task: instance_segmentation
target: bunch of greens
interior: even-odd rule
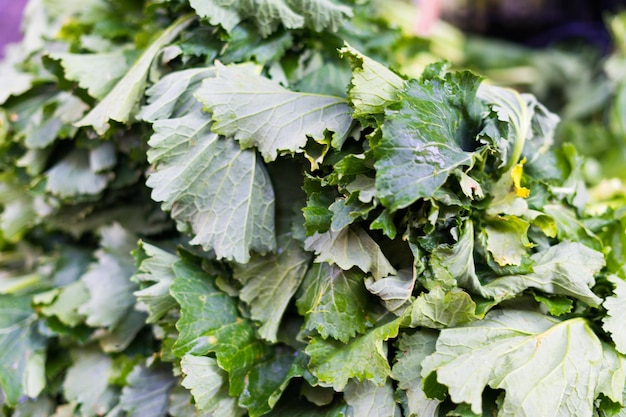
[[[626,296],[624,210],[603,200],[589,201],[580,158],[572,145],[552,146],[558,119],[532,96],[494,86],[468,71],[451,71],[447,63],[428,64],[416,79],[400,74],[403,67],[415,72],[414,52],[430,57],[445,42],[414,39],[394,23],[384,2],[343,2],[327,0],[165,0],[148,2],[32,0],[28,8],[25,43],[12,50],[0,70],[0,205],[0,416],[482,416],[624,416],[626,340],[622,305]]]

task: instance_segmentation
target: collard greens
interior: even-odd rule
[[[495,85],[468,70],[455,71],[442,57],[459,61],[453,50],[442,48],[454,29],[445,26],[430,39],[414,39],[399,13],[407,4],[383,1],[296,0],[107,2],[32,0],[25,20],[26,37],[1,66],[0,119],[0,416],[229,416],[501,416],[512,417],[625,416],[626,346],[624,323],[626,241],[623,182],[593,177],[573,144],[555,144],[559,118],[530,94]],[[619,49],[606,67],[618,87]],[[608,130],[621,127],[611,107]]]

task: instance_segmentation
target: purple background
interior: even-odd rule
[[[4,48],[7,43],[15,42],[21,39],[21,31],[20,31],[23,9],[26,3],[26,0],[0,0],[0,58],[4,57]]]

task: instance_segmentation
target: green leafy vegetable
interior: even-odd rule
[[[376,155],[376,187],[382,202],[392,210],[406,207],[420,198],[430,197],[446,180],[452,171],[460,167],[471,166],[473,161],[470,149],[472,136],[471,106],[481,79],[469,73],[462,73],[418,81],[409,81],[406,88],[398,92],[399,109],[395,110],[387,110],[382,139],[373,148]]]
[[[352,122],[350,111],[344,99],[316,94],[293,92],[268,79],[255,74],[252,67],[217,67],[215,78],[205,81],[197,96],[213,114],[213,131],[226,136],[231,136],[238,140],[244,148],[257,147],[266,161],[274,161],[280,152],[301,152],[305,145],[308,137],[322,141],[326,131],[333,131],[333,144],[338,147],[345,140]]]
[[[315,330],[324,338],[332,337],[346,343],[358,333],[365,332],[367,325],[367,307],[368,297],[363,282],[363,274],[353,269],[346,271],[334,266],[324,263],[319,263],[311,267],[304,279],[297,302],[299,313],[305,317],[305,328],[309,330]]]
[[[298,242],[293,239],[288,239],[284,244],[279,246],[279,254],[250,260],[246,267],[235,271],[234,277],[244,285],[240,293],[241,299],[249,304],[251,309],[251,318],[264,324],[258,329],[260,336],[272,342],[277,342],[277,333],[281,318],[290,301],[303,279],[309,263],[310,256],[300,248]]]
[[[128,384],[124,388],[120,397],[120,404],[121,408],[130,414],[136,416],[166,416],[169,402],[169,394],[176,381],[173,377],[171,371],[168,367],[152,368],[148,368],[141,365],[137,365],[128,376],[127,380]]]
[[[45,383],[44,379],[42,358],[40,353],[44,346],[44,340],[37,332],[35,326],[35,316],[30,306],[30,297],[16,297],[0,295],[2,314],[0,324],[1,329],[0,340],[2,363],[0,367],[0,380],[6,401],[10,405],[16,405],[22,393],[22,387],[24,387],[27,395],[35,397],[39,394]]]
[[[191,355],[186,355],[181,359],[181,364],[185,377],[182,382],[183,386],[191,391],[192,394],[199,410],[213,413],[214,415],[235,416],[242,415],[244,410],[238,407],[234,398],[228,395],[226,378],[224,371],[220,370],[215,359],[208,357],[202,357]]]
[[[425,331],[419,331],[413,334],[404,333],[398,340],[398,353],[392,369],[392,378],[398,381],[398,388],[406,392],[407,402],[406,407],[409,411],[405,414],[424,416],[436,416],[440,401],[426,397],[423,388],[422,368],[421,364],[427,356],[434,353],[437,339],[437,334]]]
[[[353,414],[361,416],[380,417],[387,416],[400,417],[400,410],[394,399],[393,393],[393,388],[390,382],[380,387],[370,381],[365,381],[360,383],[351,382],[346,388],[345,395],[346,401],[352,408]]]
[[[626,415],[626,346],[623,307],[626,272],[626,188],[624,167],[625,14],[608,19],[615,43],[608,57],[586,55],[578,42],[540,51],[467,36],[439,20],[429,36],[415,36],[416,7],[403,0],[236,0],[74,1],[32,0],[25,13],[23,42],[9,48],[0,68],[0,417],[150,416],[175,417],[391,417],[492,416],[609,417]]]
[[[626,342],[621,331],[623,327],[623,310],[621,301],[625,295],[624,292],[626,289],[623,280],[615,276],[611,276],[609,279],[615,286],[614,295],[605,299],[603,306],[607,309],[608,315],[603,320],[603,328],[610,333],[617,349],[620,353],[625,354],[626,348]]]
[[[193,16],[184,16],[161,34],[140,57],[99,104],[95,107],[83,118],[76,123],[77,126],[92,126],[98,134],[103,135],[109,128],[109,120],[125,123],[129,121],[131,114],[143,95],[148,71],[154,59],[161,49],[177,37],[191,22]]]
[[[150,162],[158,164],[158,170],[149,177],[147,185],[154,189],[152,197],[155,201],[163,201],[163,209],[172,211],[172,216],[179,224],[179,229],[192,231],[195,237],[192,243],[201,245],[208,250],[213,249],[218,256],[244,263],[248,261],[251,249],[263,253],[274,249],[276,245],[274,234],[274,195],[269,179],[260,159],[251,151],[242,150],[234,143],[220,138],[212,132],[210,122],[203,114],[192,113],[180,118],[157,121],[154,125],[155,132],[149,143],[152,148],[148,155]]]
[[[350,379],[361,381],[368,380],[378,385],[383,385],[392,371],[387,360],[387,348],[386,341],[390,338],[397,336],[401,318],[397,318],[393,321],[379,326],[351,340],[347,344],[339,341],[318,339],[312,339],[306,350],[307,354],[311,357],[309,364],[309,368],[312,374],[317,377],[324,386],[331,386],[336,390],[342,391]]]
[[[422,377],[428,377],[432,372],[436,372],[437,381],[447,386],[453,401],[469,403],[474,413],[482,413],[481,394],[485,386],[506,390],[502,411],[505,415],[518,416],[547,412],[551,415],[567,415],[574,408],[580,416],[592,416],[595,395],[605,389],[601,384],[599,364],[603,361],[603,346],[583,319],[573,319],[559,322],[537,313],[509,310],[490,313],[484,320],[459,328],[444,330],[438,339],[435,352],[423,361]]]
[[[361,228],[357,227],[347,227],[343,229],[338,233],[328,232],[324,234],[317,234],[307,238],[305,245],[305,249],[313,251],[317,254],[316,262],[327,262],[333,264],[337,264],[342,270],[348,270],[354,266],[358,267],[364,272],[371,272],[375,278],[382,278],[396,273],[396,271],[386,258],[374,240]]]

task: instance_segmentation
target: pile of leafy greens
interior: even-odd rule
[[[10,50],[0,69],[0,416],[290,416],[625,416],[625,360],[626,244],[623,182],[607,191],[587,188],[588,173],[573,144],[553,145],[559,118],[530,95],[494,85],[469,71],[452,69],[445,61],[422,65],[429,56],[456,59],[455,32],[442,25],[431,39],[417,39],[393,20],[406,4],[384,1],[292,0],[152,0],[31,0],[27,9],[24,42]],[[616,103],[623,100],[623,88],[614,90]],[[625,123],[618,113],[611,123]],[[611,62],[620,65],[619,50]]]

